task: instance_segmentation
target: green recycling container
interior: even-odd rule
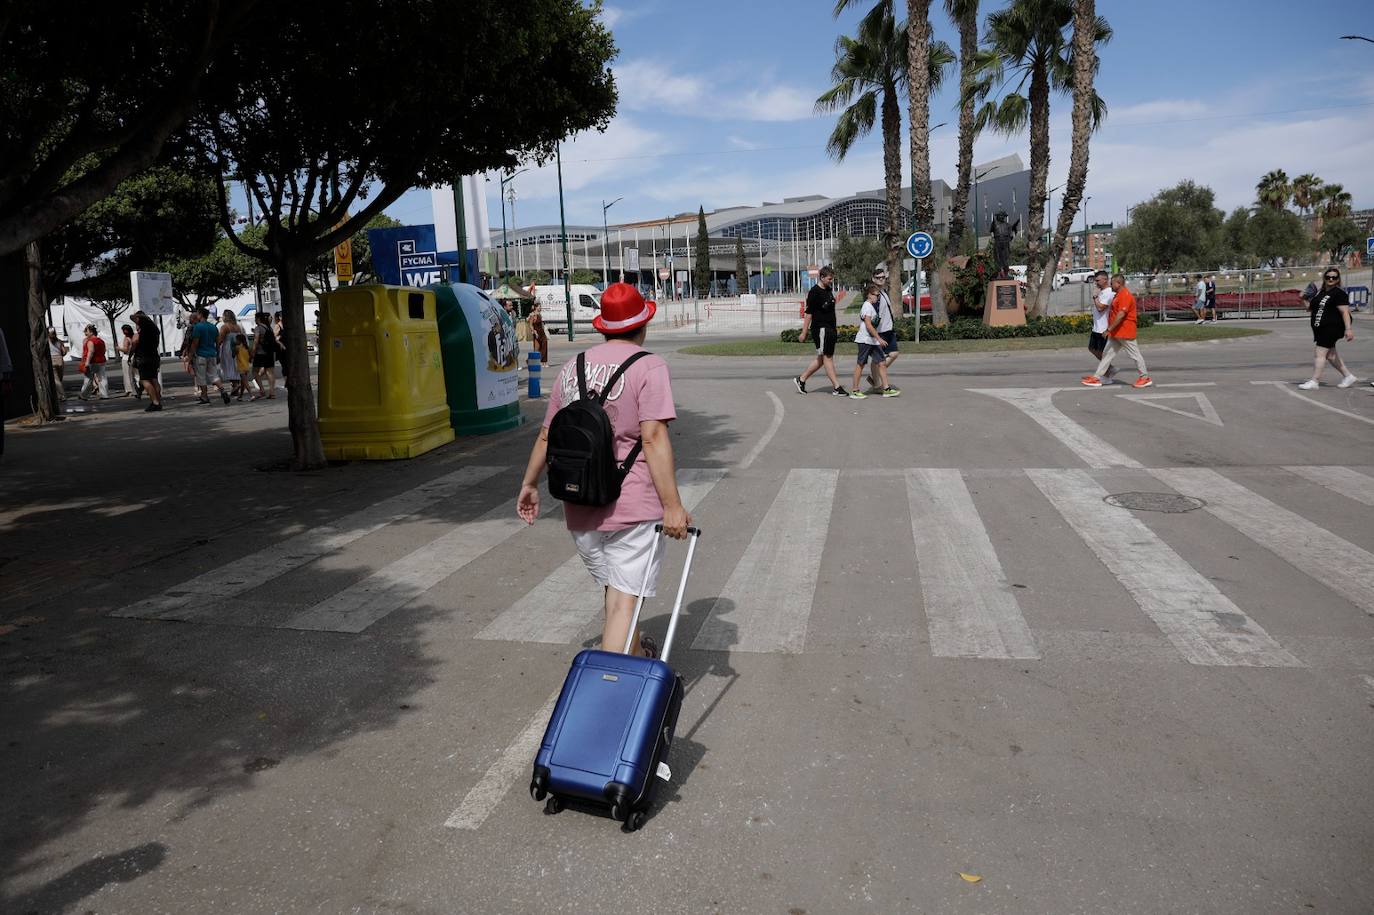
[[[481,435],[518,427],[523,421],[519,400],[519,347],[513,322],[504,309],[481,289],[470,284],[448,283],[425,287],[435,295],[437,321],[451,425],[457,435]]]

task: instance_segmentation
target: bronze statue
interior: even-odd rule
[[[997,279],[1010,279],[1009,268],[1011,240],[1019,228],[1019,216],[1015,223],[1009,225],[1007,221],[1009,215],[1004,211],[997,211],[990,230],[993,240],[993,254],[995,263],[997,267]]]

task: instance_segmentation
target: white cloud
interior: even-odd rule
[[[744,138],[734,135],[729,135],[727,140],[733,147],[744,150],[754,150],[758,148],[758,144]]]
[[[625,17],[626,11],[620,7],[607,5],[602,7],[601,12],[601,20],[607,28],[612,29]]]
[[[605,133],[586,132],[562,145],[563,185],[566,199],[589,186],[613,177],[618,186],[628,188],[632,182],[660,167],[657,155],[672,148],[662,134],[642,127],[624,116],[613,119]],[[540,166],[529,166],[530,170],[514,179],[517,197],[517,215],[520,201],[557,200],[558,179],[555,161]],[[581,224],[595,222],[588,214],[570,210],[567,218],[570,223]],[[494,177],[489,185],[489,211],[500,214],[495,197],[497,182]]]
[[[621,62],[612,67],[618,89],[621,109],[687,116],[709,120],[738,120],[768,122],[791,121],[812,118],[816,94],[795,85],[776,83],[763,87],[741,85],[733,80],[672,69],[658,62],[641,59]]]
[[[1156,122],[1166,123],[1179,119],[1192,119],[1206,116],[1210,110],[1209,106],[1202,101],[1190,99],[1182,100],[1170,100],[1162,99],[1118,107],[1109,107],[1108,119],[1115,123],[1138,125]]]

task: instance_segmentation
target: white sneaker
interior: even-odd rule
[[[1347,388],[1355,384],[1358,380],[1356,376],[1352,374],[1347,374],[1337,386],[1339,388]]]
[[[1302,390],[1317,390],[1320,386],[1316,380],[1308,380],[1298,385],[1298,388]]]
[[[1196,326],[1197,325],[1201,325],[1205,323],[1203,319],[1199,319],[1195,321]]]

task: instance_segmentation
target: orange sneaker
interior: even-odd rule
[[[1094,375],[1086,375],[1081,380],[1081,384],[1090,387],[1102,387],[1103,383],[1101,379]]]
[[[1148,375],[1142,375],[1133,384],[1132,386],[1137,389],[1152,386],[1153,382]]]

